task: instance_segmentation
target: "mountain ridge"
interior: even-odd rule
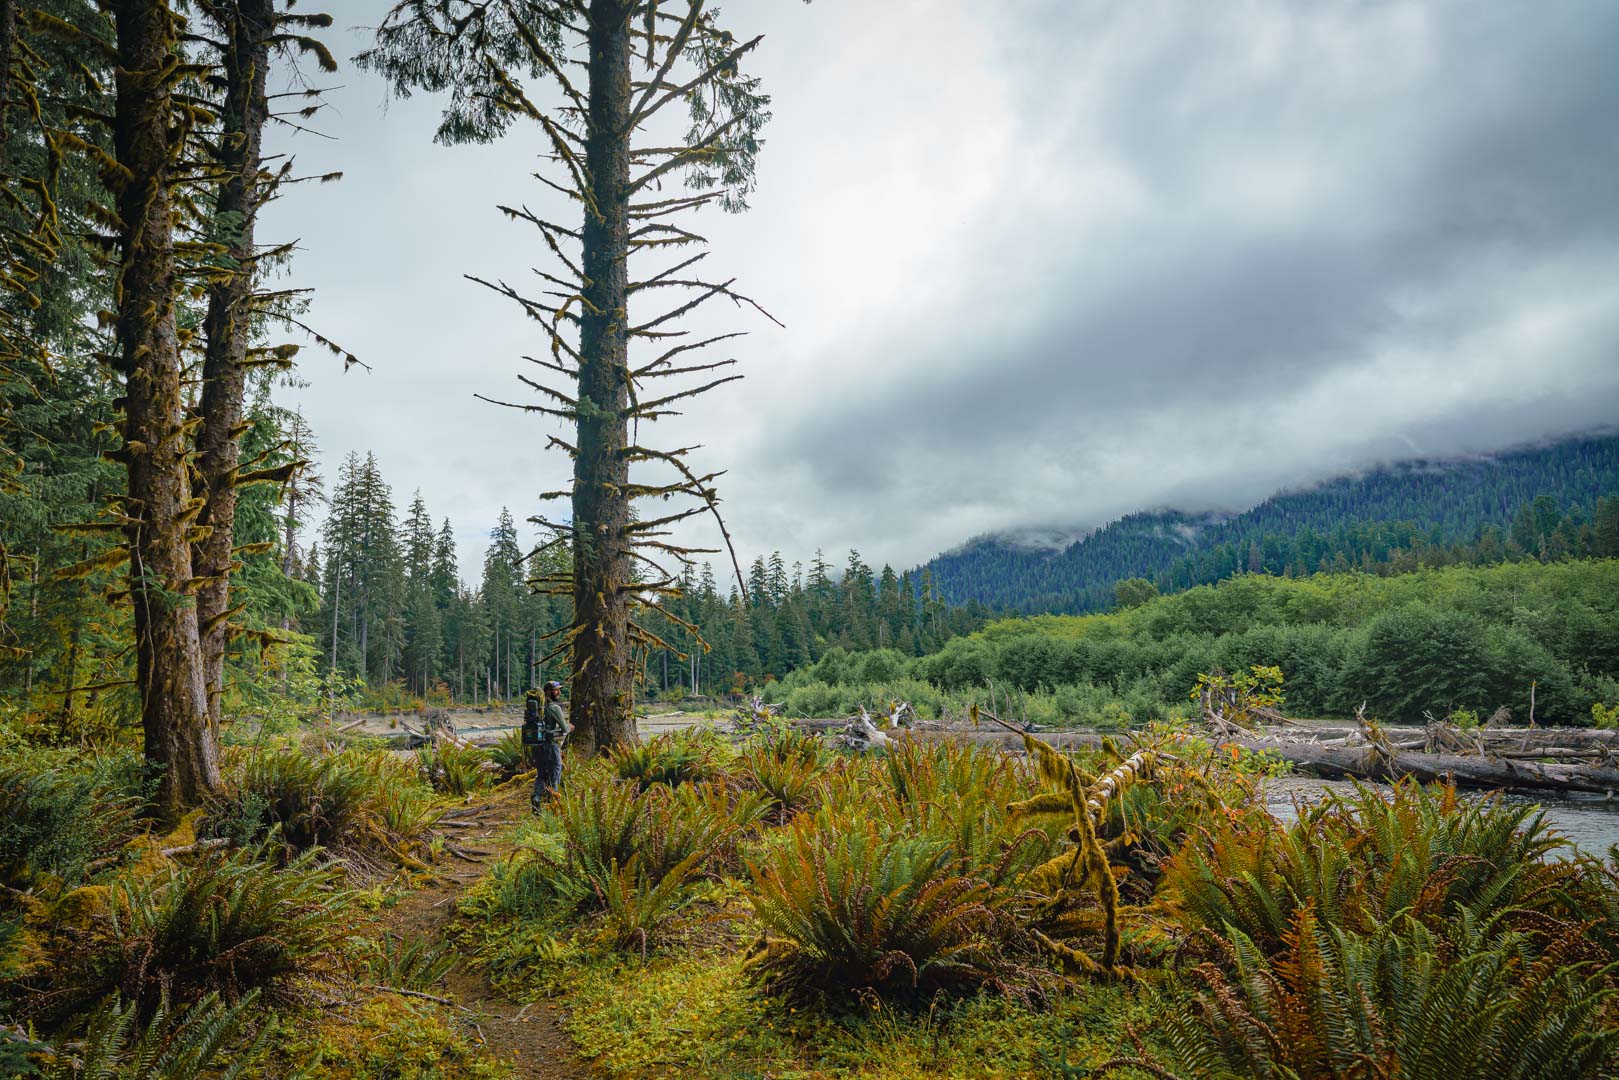
[[[1400,535],[1419,534],[1433,544],[1472,538],[1487,525],[1506,530],[1521,507],[1540,495],[1551,495],[1564,507],[1587,508],[1599,497],[1619,494],[1619,430],[1599,430],[1467,455],[1411,457],[1282,489],[1245,509],[1190,512],[1172,508],[1138,511],[1088,531],[1064,548],[1036,548],[1000,533],[981,534],[923,564],[942,597],[954,603],[976,601],[1004,611],[1072,613],[1105,609],[1112,604],[1117,581],[1142,576],[1167,589],[1185,588],[1247,568],[1286,572],[1316,570],[1315,559],[1376,544],[1374,526],[1409,525]],[[1038,527],[1014,532],[1054,535],[1062,530]]]

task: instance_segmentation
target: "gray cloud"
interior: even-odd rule
[[[972,3],[738,0],[725,9],[736,27],[768,32],[758,65],[776,99],[752,213],[703,221],[719,265],[786,321],[739,344],[749,380],[703,400],[664,437],[704,443],[713,465],[732,467],[726,490],[731,527],[745,551],[860,548],[869,558],[909,564],[988,528],[1095,524],[1142,506],[1239,506],[1273,489],[1400,454],[1465,452],[1612,421],[1619,413],[1619,125],[1619,72],[1602,53],[1619,34],[1619,6],[1592,2],[1297,5],[1280,2]],[[343,186],[290,198],[274,221],[306,239],[297,277],[318,289],[315,322],[376,363],[373,375],[339,377],[310,361],[302,399],[331,456],[375,448],[390,481],[454,520],[470,560],[502,503],[524,517],[567,466],[543,452],[545,424],[470,399],[506,393],[534,335],[518,312],[461,280],[463,272],[521,280],[539,259],[535,239],[493,213],[496,201],[552,205],[529,173],[540,145],[523,132],[493,147],[433,148],[434,103],[420,98],[381,109],[377,83],[346,71],[332,145],[297,143],[312,167],[347,169]],[[380,0],[344,0],[344,15],[360,25],[380,17]],[[714,311],[696,329],[735,329],[738,313]]]

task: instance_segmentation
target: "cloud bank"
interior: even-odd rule
[[[749,379],[705,398],[660,437],[704,444],[707,464],[731,469],[724,486],[730,523],[745,557],[779,547],[791,558],[857,546],[870,561],[913,564],[976,533],[1002,528],[1091,526],[1143,506],[1242,507],[1278,488],[1394,457],[1469,452],[1611,422],[1619,412],[1619,72],[1605,50],[1619,35],[1619,7],[1602,2],[1299,5],[1275,2],[1019,3],[733,0],[725,16],[741,32],[766,32],[757,65],[775,99],[752,212],[703,222],[718,264],[788,325],[784,332],[717,309],[697,329],[756,329],[737,349]],[[473,401],[472,392],[508,395],[535,333],[517,311],[461,279],[464,272],[519,281],[541,260],[536,237],[498,218],[495,202],[550,204],[531,173],[542,145],[529,131],[489,147],[443,149],[428,143],[437,111],[425,97],[390,105],[374,80],[346,71],[326,145],[295,144],[310,167],[344,167],[346,182],[278,207],[278,229],[305,237],[296,276],[317,288],[315,322],[374,364],[374,374],[340,376],[309,361],[300,401],[322,435],[330,473],[347,449],[376,450],[390,481],[454,520],[469,560],[503,504],[525,517],[567,466],[544,451],[545,423]],[[362,26],[381,18],[382,2],[345,0],[342,17]]]

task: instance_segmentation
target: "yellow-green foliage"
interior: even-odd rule
[[[656,956],[629,977],[611,961],[591,961],[558,977],[557,987],[567,993],[567,1030],[591,1068],[610,1078],[701,1076],[724,1080],[760,1077],[974,1080],[991,1077],[1037,1080],[1060,1076],[1064,1063],[1081,1075],[1128,1047],[1127,1025],[1150,1033],[1155,1016],[1138,996],[1116,987],[1081,986],[1034,1009],[998,994],[942,999],[925,1009],[895,1008],[877,995],[848,1000],[834,1013],[760,990],[748,977],[742,957],[734,952],[689,951]]]
[[[612,749],[608,759],[618,778],[634,782],[644,790],[656,784],[674,786],[713,778],[723,770],[723,758],[729,755],[714,738],[700,729],[687,729]]]
[[[490,759],[500,769],[502,776],[509,778],[532,768],[527,749],[522,742],[521,730],[516,727],[505,732],[487,751]]]
[[[1308,906],[1296,909],[1273,956],[1235,929],[1229,932],[1231,972],[1209,962],[1194,971],[1198,1009],[1164,1008],[1162,1023],[1175,1075],[1206,1080],[1236,1077],[1345,1076],[1398,1077],[1402,1080],[1497,1080],[1504,1077],[1588,1077],[1612,1075],[1619,1038],[1613,1006],[1615,991],[1596,966],[1534,963],[1530,938],[1465,917],[1448,921],[1437,933],[1407,913],[1362,935],[1324,922]]]
[[[786,730],[770,731],[749,741],[740,755],[737,767],[742,776],[771,798],[778,819],[783,821],[793,813],[809,804],[823,775],[835,762],[835,754],[823,738]]]
[[[452,795],[462,796],[492,787],[496,778],[491,755],[482,748],[446,742],[422,746],[415,753],[416,766],[421,779],[435,790]]]
[[[110,857],[138,831],[135,821],[136,800],[118,790],[104,771],[75,769],[58,755],[43,753],[15,754],[0,764],[0,883],[15,888],[27,887],[43,874],[70,887],[83,880],[91,864]]]
[[[1592,860],[1546,862],[1557,842],[1529,810],[1465,803],[1442,791],[1401,788],[1388,802],[1371,792],[1310,811],[1290,835],[1254,804],[1251,765],[1181,731],[1153,730],[1123,748],[1108,743],[1066,755],[1030,739],[1023,759],[955,743],[900,739],[884,753],[833,759],[818,768],[801,812],[754,791],[778,816],[743,827],[746,873],[718,855],[704,861],[715,882],[688,889],[691,852],[712,849],[693,824],[733,813],[734,789],[757,787],[757,763],[820,760],[820,748],[745,747],[728,772],[707,783],[639,787],[594,764],[576,772],[550,812],[519,830],[526,853],[500,866],[463,906],[469,940],[511,994],[561,996],[583,1055],[606,1076],[976,1076],[1137,1075],[1238,1076],[1316,1075],[1300,1054],[1353,1055],[1358,1045],[1323,1020],[1375,1003],[1398,1021],[1369,1037],[1377,1061],[1395,1060],[1411,1016],[1385,1003],[1398,980],[1413,980],[1429,1006],[1475,1010],[1464,1024],[1441,1010],[1436,1047],[1491,1047],[1506,1060],[1531,1063],[1546,1054],[1554,1032],[1583,1024],[1569,1051],[1581,1069],[1610,1053],[1616,1010],[1601,967],[1619,956],[1619,872]],[[1434,980],[1451,956],[1493,990],[1486,1004],[1462,979]],[[1368,997],[1346,1003],[1339,973],[1361,963]],[[650,922],[666,946],[639,957],[642,930]],[[1205,962],[1194,979],[1179,980],[1171,956]],[[1301,918],[1344,936],[1304,940]],[[1146,983],[1136,989],[1106,984],[1127,973]],[[655,860],[667,876],[624,872]],[[1106,979],[1059,980],[1057,968]],[[1301,837],[1331,850],[1313,857]],[[1222,1058],[1234,1046],[1252,1059]]]
[[[166,1000],[160,1001],[143,1021],[136,1004],[125,1005],[114,994],[89,1014],[83,1039],[72,1045],[50,1048],[40,1055],[48,1080],[188,1080],[212,1074],[228,1053],[251,1055],[257,1051],[257,1043],[242,1048],[257,1001],[254,992],[227,1006],[213,993],[179,1012],[171,1013]],[[14,1075],[39,1075],[30,1071]]]
[[[272,1061],[266,1063],[264,1075],[288,1075],[303,1080],[404,1080],[408,1078],[455,1080],[506,1080],[517,1075],[512,1065],[498,1060],[474,1043],[472,1037],[458,1028],[442,1008],[418,999],[385,993],[367,1000],[344,1015],[325,1017],[315,1025],[291,1020],[281,1026]]]
[[[1404,912],[1430,922],[1469,911],[1482,920],[1528,905],[1544,928],[1547,920],[1564,920],[1564,930],[1572,928],[1590,914],[1609,888],[1590,862],[1548,861],[1547,856],[1568,846],[1534,805],[1458,799],[1454,790],[1403,782],[1391,791],[1358,786],[1354,795],[1330,798],[1304,811],[1296,823],[1285,828],[1268,816],[1218,822],[1201,832],[1175,855],[1163,885],[1187,922],[1216,931],[1237,929],[1267,952],[1280,948],[1299,908],[1308,905],[1328,925],[1368,933]]]
[[[767,936],[758,946],[755,967],[771,984],[790,991],[874,988],[899,994],[981,984],[1004,968],[990,931],[997,907],[1006,900],[986,883],[953,871],[954,853],[947,842],[906,830],[901,822],[880,821],[824,806],[815,816],[801,815],[791,823],[788,842],[769,848],[758,863],[750,863],[748,899]]]
[[[164,991],[183,1003],[215,989],[233,999],[250,990],[263,989],[272,997],[289,993],[295,980],[333,976],[348,926],[349,895],[339,888],[339,869],[318,866],[308,854],[281,868],[261,860],[260,853],[248,851],[226,856],[203,856],[193,864],[173,864],[156,874],[128,873],[113,881],[105,921],[90,936],[91,946],[62,974],[65,991],[92,999],[114,989],[149,1005]]]
[[[409,864],[437,818],[432,789],[422,782],[411,765],[386,752],[349,749],[335,753],[309,754],[290,747],[227,748],[225,772],[229,793],[224,801],[210,809],[207,831],[243,843],[256,843],[274,832],[279,840],[300,851],[316,846],[373,853]]]
[[[642,790],[634,783],[609,779],[602,769],[586,769],[569,781],[529,833],[526,851],[503,867],[496,877],[498,887],[488,900],[491,912],[531,917],[575,913],[600,914],[602,936],[612,947],[645,949],[661,927],[696,897],[699,875],[735,866],[736,842],[761,819],[770,806],[768,796],[716,783],[688,783],[674,789],[658,783]]]

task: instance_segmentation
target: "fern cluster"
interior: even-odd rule
[[[226,799],[210,809],[207,831],[250,846],[273,835],[297,853],[318,847],[380,855],[406,862],[438,819],[432,792],[410,765],[389,755],[352,750],[312,755],[288,748],[227,749],[226,774],[230,792]]]
[[[1404,913],[1432,922],[1468,909],[1478,918],[1494,918],[1529,908],[1552,918],[1571,916],[1563,889],[1580,867],[1548,861],[1546,857],[1569,847],[1534,805],[1459,800],[1453,790],[1403,782],[1388,792],[1358,785],[1353,795],[1331,798],[1303,811],[1295,824],[1285,828],[1269,817],[1219,822],[1182,848],[1173,861],[1165,885],[1188,922],[1218,931],[1230,926],[1268,950],[1278,948],[1299,909],[1308,905],[1325,924],[1368,933]]]
[[[69,887],[83,880],[92,864],[111,857],[136,832],[135,815],[137,800],[125,794],[98,772],[70,771],[37,757],[15,757],[0,764],[0,883],[14,889],[28,886],[40,875],[50,875]]]
[[[697,729],[689,729],[614,748],[607,757],[618,779],[634,782],[643,791],[655,785],[678,786],[682,784],[714,779],[722,773],[721,750],[713,740]]]
[[[770,797],[777,821],[783,821],[810,804],[816,794],[824,773],[835,764],[835,753],[826,741],[816,736],[799,733],[791,729],[767,728],[742,749],[738,762],[740,775],[745,781]]]
[[[1586,1077],[1614,1068],[1619,1050],[1619,1015],[1612,978],[1619,891],[1612,866],[1570,854],[1536,808],[1487,800],[1459,801],[1453,789],[1401,783],[1388,793],[1365,787],[1307,810],[1288,828],[1268,818],[1220,822],[1183,847],[1165,879],[1167,899],[1217,957],[1195,968],[1191,1013],[1166,1002],[1166,1036],[1181,1075],[1198,1078],[1348,1076],[1419,1078]]]
[[[601,915],[603,935],[615,948],[633,945],[643,949],[665,924],[697,895],[696,883],[705,872],[735,866],[737,841],[763,817],[771,805],[768,796],[715,782],[689,783],[673,788],[658,783],[643,790],[633,782],[610,779],[595,770],[595,781],[566,784],[549,807],[541,824],[550,843],[531,847],[528,857],[501,875],[499,906],[511,914],[534,916],[563,911]]]
[[[891,994],[920,994],[944,988],[976,986],[994,978],[1007,967],[990,932],[1006,896],[984,882],[953,871],[956,856],[947,841],[915,833],[886,819],[824,807],[815,816],[801,815],[791,823],[788,842],[771,848],[761,863],[750,865],[749,900],[767,936],[756,946],[755,971],[776,988],[795,993],[868,988]]]
[[[46,1051],[46,1080],[201,1080],[233,1080],[245,1074],[252,1047],[242,1048],[257,996],[249,993],[231,1005],[220,1000],[217,994],[211,994],[177,1013],[171,1013],[166,1000],[161,1001],[144,1024],[139,1023],[135,1004],[124,1005],[116,995],[105,1000],[90,1016],[83,1040]],[[220,1069],[226,1051],[236,1049],[236,1062]],[[269,1029],[260,1028],[260,1041]]]
[[[174,864],[154,873],[124,875],[112,883],[105,925],[94,930],[78,970],[63,973],[64,990],[81,999],[118,991],[128,1000],[150,1007],[166,994],[178,1001],[191,1001],[215,990],[232,999],[261,988],[273,998],[285,998],[301,980],[331,976],[348,922],[350,894],[338,888],[340,869],[316,864],[313,852],[299,857],[282,869],[264,861],[258,852],[246,851],[189,865]]]
[[[1194,971],[1193,1011],[1165,1008],[1163,1034],[1178,1074],[1192,1080],[1232,1080],[1236,1078],[1353,1077],[1435,1080],[1575,1080],[1609,1073],[1619,1046],[1619,1029],[1613,1025],[1614,989],[1602,970],[1589,963],[1562,964],[1556,955],[1537,958],[1527,937],[1514,933],[1492,935],[1465,910],[1434,932],[1409,913],[1365,935],[1323,923],[1308,905],[1295,910],[1279,949],[1270,955],[1240,930],[1229,928],[1230,968],[1206,962]]]
[[[489,752],[479,747],[465,746],[450,742],[424,745],[415,752],[415,760],[420,778],[437,791],[457,796],[462,796],[486,789],[494,784],[496,766]]]

